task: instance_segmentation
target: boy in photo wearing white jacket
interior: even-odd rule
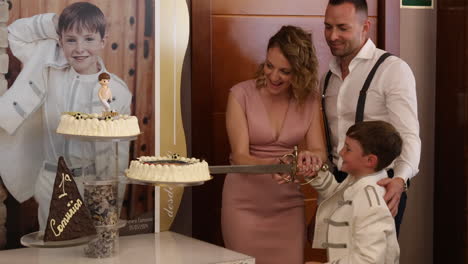
[[[99,87],[98,76],[107,71],[100,56],[104,48],[106,40],[106,20],[101,10],[95,5],[85,2],[77,2],[66,7],[59,17],[53,13],[37,15],[29,18],[18,19],[8,27],[8,35],[11,52],[23,63],[23,69],[12,86],[0,99],[0,149],[9,153],[0,160],[0,175],[10,193],[17,201],[22,202],[33,196],[39,204],[38,215],[40,229],[44,230],[49,211],[49,206],[55,177],[58,158],[62,155],[77,178],[83,174],[101,176],[109,174],[114,167],[108,162],[113,160],[115,155],[112,144],[95,142],[83,142],[68,139],[55,132],[63,112],[101,113],[103,107],[98,96]],[[113,109],[122,114],[130,114],[131,94],[126,84],[115,75],[111,74],[110,83],[113,95],[111,104]],[[128,165],[129,147],[128,142],[121,142],[119,146],[119,164],[121,171]],[[77,185],[82,193],[82,184]]]
[[[356,263],[374,263],[390,264],[399,263],[399,249],[394,220],[384,200],[385,189],[377,184],[379,180],[387,177],[386,167],[390,165],[396,157],[400,155],[402,147],[402,140],[399,134],[391,124],[383,121],[367,121],[354,124],[348,129],[344,146],[339,153],[343,160],[342,170],[350,175],[341,183],[336,182],[334,175],[328,171],[320,171],[310,178],[306,178],[319,194],[315,228],[313,236],[313,248],[327,248],[329,263],[337,264]],[[322,165],[322,161],[317,157],[313,157],[312,166],[319,169]]]

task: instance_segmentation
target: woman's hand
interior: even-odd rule
[[[291,181],[291,176],[289,175],[276,174],[272,174],[272,178],[279,184],[281,184],[290,183]]]
[[[297,163],[297,167],[296,176],[302,177],[304,181],[308,181],[316,176],[323,164],[321,158],[317,155],[309,151],[302,151],[298,154]],[[291,176],[282,174],[273,174],[272,177],[279,184],[291,183]],[[280,163],[290,164],[291,160],[287,157],[285,158],[279,158]],[[301,183],[297,178],[293,181],[296,183]]]
[[[282,174],[276,173],[277,174],[273,174],[272,177],[278,184],[282,184],[289,183],[293,180],[291,180],[291,176],[286,174]],[[293,156],[287,155],[284,156],[279,158],[278,161],[281,164],[291,164],[293,160],[292,161]],[[298,183],[300,182],[296,179],[295,178],[294,183]]]
[[[316,176],[323,163],[320,157],[319,156],[314,154],[309,151],[301,151],[298,155],[298,162],[297,166],[298,166],[296,174],[299,176],[303,177],[304,179],[308,178],[312,178]]]
[[[291,177],[292,176],[283,174],[279,174],[275,173],[277,174],[272,174],[272,178],[279,184],[291,183]],[[295,178],[294,183],[300,183],[300,181],[296,179]]]

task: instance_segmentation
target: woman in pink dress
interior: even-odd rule
[[[265,62],[259,68],[256,79],[242,82],[232,87],[227,106],[226,124],[231,150],[231,164],[278,164],[282,156],[293,151],[294,146],[298,145],[302,151],[299,157],[301,163],[307,164],[310,157],[305,153],[315,153],[326,159],[321,120],[320,103],[317,72],[318,65],[310,34],[297,27],[291,26],[284,26],[269,40]],[[305,241],[305,227],[304,198],[297,183],[280,184],[274,179],[272,174],[233,174],[226,175],[223,191],[222,212],[222,229],[224,241],[227,248],[255,257],[257,264],[304,264],[303,252]],[[288,175],[284,181],[290,181]]]

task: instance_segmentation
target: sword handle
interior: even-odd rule
[[[325,163],[324,162],[320,168],[317,164],[317,166],[318,167],[314,168],[315,172],[317,172],[317,174],[320,170],[321,171],[325,172],[330,169],[329,168],[328,164]],[[306,185],[313,181],[317,175],[314,176],[309,178],[305,178],[305,182],[299,184],[302,185]]]
[[[296,146],[294,146],[292,153],[286,154],[281,157],[280,161],[283,162],[282,159],[291,159],[291,173],[290,175],[291,179],[287,182],[294,182],[296,177],[297,168],[298,158],[298,147]]]
[[[286,180],[289,182],[295,182],[296,178],[298,159],[298,147],[294,146],[293,152],[288,154],[283,155],[281,159],[280,158],[281,163],[283,158],[288,158],[292,159],[291,164],[291,171],[290,180]],[[316,172],[321,171],[327,171],[329,168],[328,164],[324,163],[323,163],[321,167],[318,167],[314,169]],[[305,185],[310,183],[315,177],[312,177],[312,179],[309,179],[305,182],[300,183],[300,185]]]
[[[296,174],[297,170],[298,158],[298,147],[296,146],[294,146],[293,155],[292,173],[291,174],[291,182],[295,182]]]

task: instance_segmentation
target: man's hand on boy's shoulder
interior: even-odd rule
[[[396,177],[392,178],[384,178],[376,183],[385,188],[386,188],[386,193],[384,197],[384,199],[393,217],[397,216],[398,210],[398,206],[401,196],[405,189],[405,184],[404,179],[403,179],[399,177]]]

